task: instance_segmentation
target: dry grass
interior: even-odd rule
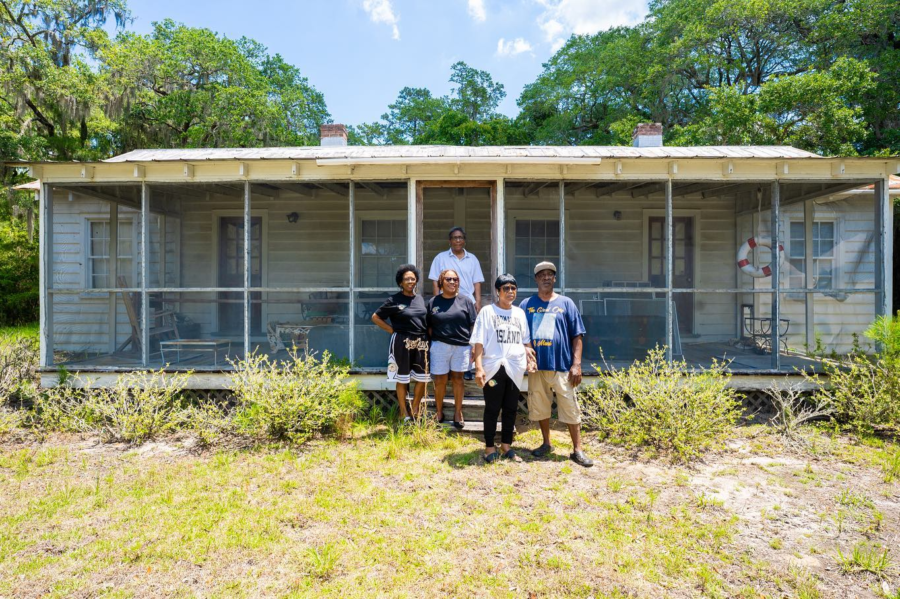
[[[276,449],[194,452],[183,437],[135,448],[104,445],[85,437],[53,437],[42,443],[8,442],[0,447],[0,597],[56,596],[419,597],[447,596],[742,597],[881,596],[900,587],[900,481],[886,482],[881,465],[898,448],[878,442],[866,446],[818,433],[803,453],[779,445],[778,437],[759,427],[742,429],[726,450],[689,469],[638,457],[612,446],[589,441],[588,450],[598,464],[586,471],[565,460],[567,439],[554,431],[557,456],[549,460],[481,467],[479,441],[428,430],[399,433],[381,426],[357,429],[350,441],[320,441],[295,452]],[[886,549],[886,563],[877,574],[859,567],[844,574],[838,561],[861,543]],[[517,438],[517,446],[537,446],[540,437],[532,430]]]

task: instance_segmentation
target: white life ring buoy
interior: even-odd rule
[[[772,272],[771,268],[768,264],[758,268],[753,266],[749,259],[750,252],[757,247],[763,247],[771,249],[772,243],[771,239],[766,237],[755,238],[751,237],[739,248],[737,255],[737,263],[741,271],[754,278],[765,278],[771,276]],[[779,266],[783,266],[785,259],[785,251],[783,245],[779,244],[778,251],[778,256]]]

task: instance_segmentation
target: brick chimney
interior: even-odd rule
[[[320,129],[320,142],[321,146],[329,147],[340,146],[347,146],[348,140],[348,135],[346,126],[342,124],[323,124]]]
[[[638,148],[653,147],[663,147],[662,130],[662,123],[639,123],[636,127],[633,133],[633,146]]]

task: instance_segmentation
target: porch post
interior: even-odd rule
[[[418,222],[421,217],[418,208],[419,185],[416,179],[410,178],[408,184],[407,227],[408,248],[407,253],[407,257],[410,263],[417,264],[419,242],[417,234],[418,228]]]
[[[666,212],[665,227],[666,250],[665,248],[666,262],[665,268],[666,277],[666,358],[670,363],[673,359],[674,329],[674,309],[673,278],[674,267],[673,252],[673,189],[671,177],[665,183]]]
[[[813,200],[806,200],[804,204],[804,269],[805,273],[804,284],[807,291],[804,295],[805,301],[805,319],[807,351],[815,347],[815,327],[814,294],[809,292],[814,286],[813,226],[815,205]]]
[[[562,293],[565,294],[566,286],[566,257],[565,253],[566,243],[565,200],[565,181],[560,181],[559,186],[559,232],[560,236],[559,243],[559,261],[558,270],[560,274],[559,281],[559,286]]]
[[[494,257],[498,275],[507,273],[506,262],[506,255],[505,208],[505,179],[497,179],[496,188],[496,197],[494,219],[494,228],[496,239],[496,254]],[[494,281],[487,281],[487,287],[492,294]]]
[[[884,178],[875,182],[876,241],[875,285],[876,289],[876,316],[890,316],[893,312],[892,306],[893,292],[893,208],[890,196],[889,178]]]
[[[146,182],[141,182],[141,189],[141,249],[141,296],[142,308],[141,312],[142,340],[142,366],[146,369],[149,365],[149,335],[150,323],[149,296],[147,292],[149,264],[149,188]]]
[[[250,331],[251,327],[250,316],[250,308],[251,302],[249,289],[251,285],[251,241],[252,237],[251,226],[251,185],[249,180],[244,180],[244,187],[244,277],[244,326],[243,337],[244,353],[245,359],[250,353]]]
[[[117,281],[118,279],[118,211],[119,205],[116,203],[111,203],[109,207],[109,264],[108,268],[109,276],[109,287],[118,287]],[[113,353],[116,348],[117,330],[116,331],[117,317],[117,305],[118,293],[110,293],[109,302],[108,343],[108,349],[109,353]]]
[[[349,181],[349,221],[348,225],[349,229],[350,253],[349,270],[349,300],[348,304],[349,312],[349,317],[348,321],[350,325],[348,353],[351,365],[355,362],[355,323],[356,319],[355,300],[355,280],[354,282],[356,246],[354,221],[355,207],[355,182]]]
[[[771,192],[772,196],[771,205],[771,222],[770,226],[771,244],[771,274],[773,282],[771,343],[772,347],[771,366],[773,370],[780,370],[780,348],[779,344],[780,308],[780,282],[779,253],[780,239],[779,232],[780,210],[780,184],[777,180],[772,183]]]
[[[44,183],[40,194],[39,241],[39,253],[40,333],[40,367],[46,367],[53,364],[53,309],[52,296],[49,292],[52,279],[52,233],[53,229],[52,218],[52,190],[49,184]]]

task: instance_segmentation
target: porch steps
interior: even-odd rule
[[[454,398],[451,393],[444,397],[443,408],[443,413],[445,420],[442,426],[450,432],[455,432],[482,435],[484,430],[483,422],[484,408],[484,398],[480,395],[465,395],[462,402],[462,413],[464,420],[464,429],[455,429],[452,424],[455,408]],[[430,413],[434,414],[435,406],[434,397],[430,395],[424,399]],[[499,421],[497,434],[499,440],[500,426]],[[522,415],[517,415],[517,421]]]

